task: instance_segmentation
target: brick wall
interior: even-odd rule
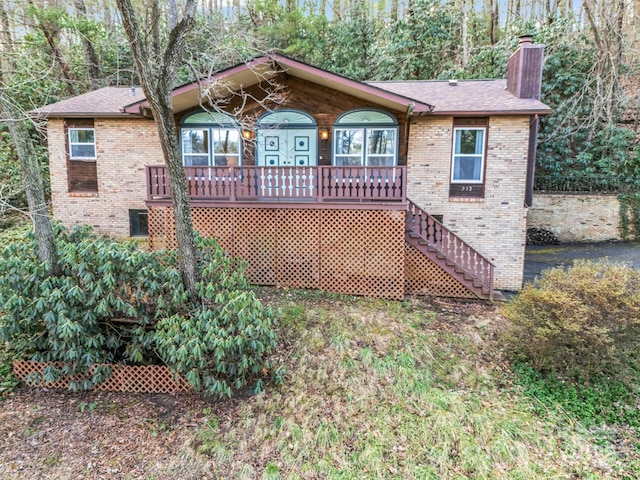
[[[489,128],[485,199],[449,199],[449,183],[452,141],[452,117],[433,117],[417,120],[411,126],[408,161],[408,196],[431,214],[443,215],[445,224],[496,265],[495,287],[503,289],[517,289],[521,288],[527,216],[527,209],[523,207],[525,186],[527,143],[529,118],[523,116],[491,117]],[[97,231],[119,237],[127,237],[129,233],[128,209],[145,209],[145,165],[162,164],[162,156],[155,125],[152,121],[136,119],[95,119],[97,158],[98,194],[69,194],[66,172],[63,120],[51,118],[48,123],[52,190],[55,217],[67,225],[86,223],[92,225]]]
[[[621,240],[620,215],[620,205],[616,195],[557,194],[535,194],[529,214],[529,226],[543,228],[556,234],[560,242],[582,242],[616,240]]]
[[[145,165],[162,164],[163,159],[155,125],[153,121],[139,119],[95,119],[98,194],[69,193],[66,166],[64,125],[62,119],[49,119],[48,124],[49,158],[54,217],[68,226],[83,223],[93,226],[96,231],[118,237],[129,237],[129,209],[145,209],[146,190]]]
[[[485,195],[483,199],[469,199],[449,198],[449,183],[452,153],[453,131],[453,117],[434,117],[415,119],[411,126],[409,142],[407,196],[432,215],[443,215],[444,224],[492,262],[496,266],[495,287],[499,289],[516,290],[521,289],[526,238],[527,210],[524,205],[529,122],[529,116],[503,116],[490,118],[487,143],[487,163],[485,177]]]

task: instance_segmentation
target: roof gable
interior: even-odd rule
[[[174,111],[179,112],[196,107],[201,104],[201,95],[203,88],[209,91],[212,97],[225,96],[226,92],[235,91],[255,85],[264,80],[269,80],[282,73],[346,93],[355,97],[360,98],[390,109],[402,111],[411,110],[416,113],[427,113],[434,109],[432,105],[376,86],[347,78],[307,64],[276,53],[266,55],[221,71],[205,79],[180,86],[173,90],[173,99]],[[125,107],[123,111],[128,113],[137,114],[149,106],[145,99]]]

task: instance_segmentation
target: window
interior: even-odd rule
[[[184,166],[227,166],[240,165],[240,159],[241,146],[240,131],[235,120],[231,117],[220,113],[196,112],[182,120],[181,139],[183,162]]]
[[[210,164],[209,157],[209,139],[208,130],[200,129],[182,129],[183,164],[187,166],[206,166]]]
[[[144,237],[148,236],[148,210],[129,210],[130,230],[130,237]]]
[[[336,166],[361,166],[363,163],[363,137],[364,129],[336,129],[335,134],[336,142],[334,160]]]
[[[67,171],[68,191],[71,193],[85,195],[83,194],[95,195],[98,191],[97,166],[96,133],[94,126],[94,120],[85,118],[64,119],[64,125],[66,141],[65,148],[67,164]]]
[[[449,197],[470,197],[483,198],[485,188],[484,184],[487,130],[488,122],[486,118],[459,118],[454,120],[452,154],[452,160]]]
[[[484,142],[485,132],[485,128],[454,128],[453,166],[451,182],[473,183],[481,183],[483,179]]]
[[[397,139],[398,133],[397,121],[390,113],[374,110],[355,110],[344,114],[337,119],[334,131],[334,164],[338,166],[393,166],[397,164],[398,143]]]
[[[96,160],[95,128],[68,128],[69,142],[69,151],[70,159],[75,160],[79,159],[90,160]]]
[[[236,129],[213,129],[212,132],[213,158],[213,164],[218,166],[239,165],[240,151],[240,132]]]

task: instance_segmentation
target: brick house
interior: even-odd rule
[[[191,193],[194,227],[204,235],[217,237],[225,249],[246,259],[253,283],[318,289],[398,299],[406,293],[491,298],[495,290],[518,290],[522,283],[528,205],[531,201],[538,117],[551,111],[539,99],[544,47],[524,38],[509,62],[506,80],[357,82],[274,53],[175,89],[173,101],[187,179]],[[172,248],[175,238],[168,184],[155,124],[140,89],[108,87],[40,108],[34,112],[47,119],[52,200],[55,218],[68,225],[87,222],[98,231],[117,237],[146,236],[152,249]],[[276,92],[279,104],[266,106]]]

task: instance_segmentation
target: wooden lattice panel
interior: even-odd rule
[[[199,232],[202,236],[209,238],[216,238],[222,248],[226,250],[229,254],[234,255],[235,220],[237,213],[237,209],[223,208],[216,208],[214,209],[208,208],[197,207],[192,209],[192,214],[194,229]]]
[[[276,285],[276,209],[236,209],[235,216],[234,249],[229,253],[245,260],[249,266],[249,275],[252,283],[260,285]]]
[[[148,210],[149,247],[151,251],[156,251],[164,249],[176,249],[175,224],[172,211],[169,207],[150,207]]]
[[[464,298],[477,298],[472,292],[417,250],[404,242],[404,211],[338,210],[246,208],[209,208],[197,207],[192,209],[195,228],[205,236],[218,238],[222,247],[231,255],[243,258],[249,265],[249,277],[254,284],[301,288],[314,288],[348,294],[397,299],[402,298],[404,293]],[[175,228],[170,207],[154,207],[149,209],[150,245],[152,249],[175,248]]]
[[[321,289],[343,293],[386,298],[402,298],[404,294],[404,211],[354,210],[323,210],[321,222]]]
[[[153,365],[146,366],[110,365],[112,376],[94,387],[94,390],[142,393],[174,393],[192,391],[191,387],[185,379],[179,376],[174,376],[168,367]],[[51,363],[41,363],[24,360],[16,360],[13,364],[14,375],[25,383],[29,375],[36,373],[43,374],[45,368],[50,365],[60,368],[62,364],[57,362]],[[44,386],[55,389],[68,389],[69,379],[60,379],[52,383],[41,382],[32,386]],[[77,376],[74,380],[79,380],[92,377],[94,367],[85,374]]]
[[[405,244],[405,293],[410,294],[462,298],[477,298],[475,294],[468,289],[461,283],[450,275],[439,266],[412,246]]]
[[[300,288],[320,288],[320,210],[306,210],[282,209],[277,211],[277,244],[279,248],[276,248],[276,277],[278,285]]]

